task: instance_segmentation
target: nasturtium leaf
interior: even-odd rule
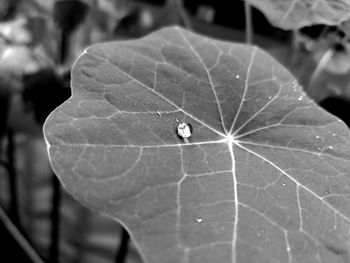
[[[273,25],[285,29],[296,29],[317,24],[336,25],[349,19],[350,17],[350,0],[245,0],[263,12]]]
[[[344,123],[320,108],[304,94],[294,77],[270,56],[256,47],[219,41],[198,35],[177,27],[169,27],[138,40],[99,44],[91,47],[78,59],[72,70],[72,97],[53,112],[46,121],[44,131],[53,168],[68,191],[77,199],[89,207],[114,218],[127,228],[147,263],[263,263],[350,262],[350,134]],[[191,136],[185,141],[178,133],[178,127],[182,122],[191,126]]]

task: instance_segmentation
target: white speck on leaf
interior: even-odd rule
[[[261,228],[259,229],[258,230],[257,235],[258,237],[262,237],[264,235],[265,231],[265,229]]]
[[[199,217],[197,219],[196,217],[196,222],[200,223],[203,222],[203,219]]]
[[[179,123],[177,128],[177,132],[179,136],[185,139],[185,138],[189,138],[192,134],[192,129],[189,123],[183,122],[181,123]]]
[[[240,78],[240,75],[236,75],[235,78],[238,79]]]

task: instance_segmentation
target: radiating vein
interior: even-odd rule
[[[321,151],[319,152],[308,150],[300,148],[296,148],[280,146],[276,145],[264,144],[257,143],[246,141],[240,141],[236,140],[236,142],[251,145],[270,148],[276,149],[280,149],[290,151],[301,152],[310,154],[317,155],[321,157],[327,157],[344,161],[350,161],[349,159],[346,159],[331,155],[332,154],[325,153]]]
[[[231,127],[229,133],[230,135],[232,132],[239,115],[242,108],[247,91],[248,87],[248,83],[250,76],[250,71],[253,65],[253,63],[257,50],[257,49],[255,46],[251,53],[250,60],[248,64],[246,77],[245,81],[245,85],[243,94],[241,99],[240,104],[237,110],[237,112],[234,119]]]
[[[254,133],[257,132],[269,129],[269,128],[280,127],[287,127],[302,128],[306,128],[315,127],[319,128],[321,127],[325,127],[331,124],[332,123],[328,123],[320,125],[312,125],[314,126],[299,124],[284,124],[280,121],[277,123],[276,123],[269,125],[260,127],[246,132],[241,134],[235,134],[235,139],[238,140],[238,139]]]
[[[300,188],[300,185],[297,185],[296,189],[296,193],[297,203],[299,210],[300,230],[303,230],[303,226],[304,224],[302,214],[302,208],[300,200],[300,196],[299,192]]]
[[[112,148],[116,147],[125,148],[154,148],[171,147],[188,146],[190,145],[186,143],[166,144],[144,145],[131,145],[133,144],[125,145],[120,145],[109,143],[110,144],[92,143],[68,143],[61,140],[64,145],[74,146],[81,147],[101,147]],[[191,146],[203,145],[218,144],[224,143],[227,139],[223,139],[221,140],[214,141],[200,142],[191,142]],[[56,145],[50,144],[51,146],[55,146]],[[58,138],[57,138],[55,139],[60,139]]]
[[[297,185],[304,189],[312,195],[318,199],[333,211],[334,211],[334,213],[338,215],[346,221],[350,223],[350,219],[345,215],[339,211],[337,210],[328,203],[326,202],[321,198],[314,192],[306,187],[300,183],[290,175],[275,164],[273,162],[257,153],[249,149],[238,143],[236,143],[237,146],[256,156],[264,161],[265,161],[270,164],[274,167],[279,171],[285,175]]]
[[[245,122],[234,132],[234,136],[236,136],[236,134],[250,122],[255,119],[258,115],[266,109],[271,103],[275,101],[279,94],[280,94],[281,88],[280,88],[273,98],[269,101],[258,111],[254,114]]]
[[[182,171],[183,176],[180,180],[177,185],[176,200],[177,207],[176,210],[176,230],[177,228],[176,236],[178,240],[180,246],[183,247],[180,236],[179,235],[180,231],[180,227],[181,207],[181,195],[180,197],[181,191],[181,185],[187,176],[188,175],[184,172],[183,161],[184,163],[183,156],[183,150],[180,146],[181,169],[181,173]]]
[[[285,229],[284,231],[284,232],[286,247],[288,258],[288,262],[286,263],[290,263],[292,258],[291,259],[291,255],[290,250],[291,250],[288,237],[288,233]]]
[[[88,53],[91,55],[101,60],[106,62],[106,63],[111,65],[111,66],[116,68],[126,76],[133,80],[134,82],[143,87],[149,91],[160,97],[162,99],[177,109],[193,119],[205,127],[222,136],[225,137],[225,134],[222,133],[218,131],[214,128],[207,124],[202,121],[183,109],[179,107],[174,103],[165,97],[161,94],[155,91],[150,87],[147,86],[133,77],[129,74],[124,71],[116,65],[111,63],[109,60],[103,57],[94,54]]]
[[[238,218],[238,212],[239,214],[238,207],[238,199],[237,186],[237,182],[235,164],[235,159],[233,149],[233,138],[232,136],[230,140],[229,138],[228,142],[229,151],[231,156],[232,168],[233,184],[234,198],[235,208],[234,206],[235,215],[233,228],[232,241],[232,263],[236,263],[237,258],[236,253],[237,234]]]
[[[212,80],[211,75],[205,65],[202,59],[198,53],[188,41],[186,37],[184,36],[180,30],[178,30],[179,33],[182,37],[190,49],[192,51],[199,61],[203,68],[206,73],[209,82],[209,86],[211,87],[213,94],[215,98],[219,113],[222,126],[224,132],[227,134],[227,130],[226,130],[224,121],[223,117],[223,113],[221,107],[221,105],[215,90],[214,85]]]

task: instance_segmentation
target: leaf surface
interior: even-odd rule
[[[350,138],[348,129],[342,122],[320,108],[304,94],[293,76],[271,57],[256,47],[219,41],[201,36],[177,27],[171,27],[156,32],[139,40],[101,44],[90,47],[77,61],[72,71],[72,97],[52,113],[46,121],[44,131],[53,168],[69,192],[76,198],[91,208],[113,217],[129,230],[145,261],[151,263],[224,263],[349,262],[350,174]],[[183,122],[191,124],[192,134],[187,142],[177,135],[177,126]]]
[[[333,25],[337,25],[349,19],[350,17],[350,0],[276,0],[246,0],[251,4],[259,9],[264,13],[271,23],[278,27],[285,29],[298,29],[307,26],[318,24]]]

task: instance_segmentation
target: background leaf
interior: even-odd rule
[[[130,232],[147,263],[190,263],[319,262],[349,262],[350,178],[350,133],[343,123],[317,106],[313,101],[307,98],[293,76],[271,57],[256,47],[219,41],[200,36],[177,27],[171,27],[156,32],[139,40],[99,44],[89,48],[77,61],[72,71],[72,97],[52,113],[43,126],[53,168],[69,192],[84,204],[121,222]],[[177,135],[177,126],[183,122],[190,123],[193,129],[188,143]]]
[[[313,0],[309,1],[289,0],[278,1],[270,0],[246,0],[251,4],[258,8],[264,13],[271,23],[278,27],[285,29],[298,29],[307,26],[318,24],[333,25],[337,25],[350,18],[350,0]]]

